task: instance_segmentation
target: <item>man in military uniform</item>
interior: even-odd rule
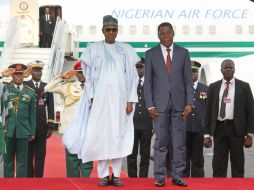
[[[192,110],[190,116],[187,121],[187,125],[186,146],[186,168],[184,174],[185,177],[204,177],[204,162],[203,149],[204,127],[204,123],[207,95],[208,91],[208,87],[198,81],[199,69],[202,65],[196,61],[192,61],[191,63],[193,83],[194,85],[194,96]]]
[[[54,80],[50,82],[45,86],[45,91],[60,94],[64,101],[64,108],[63,115],[61,123],[60,133],[64,133],[66,128],[67,128],[70,121],[71,120],[81,96],[83,89],[84,91],[85,78],[82,72],[81,67],[81,62],[77,61],[74,65],[74,70],[68,71],[59,77]],[[78,158],[76,154],[70,154],[66,148],[66,161],[67,177],[80,177],[80,172],[82,177],[89,177],[92,171],[93,166],[93,162],[84,163]],[[68,80],[74,77],[76,74],[77,80],[75,81]],[[63,80],[67,80],[65,83],[63,83]]]
[[[146,108],[144,96],[144,86],[143,88],[144,80],[144,75],[143,77],[144,69],[144,60],[142,57],[141,61],[136,64],[136,66],[138,73],[139,77],[139,81],[137,89],[138,98],[138,102],[136,105],[133,121],[134,123],[134,142],[133,151],[131,155],[127,156],[128,176],[130,177],[134,177],[147,178],[148,176],[149,165],[150,151],[151,143],[152,131],[153,127],[152,120],[148,111]],[[141,159],[140,163],[139,176],[137,173],[137,160],[138,150],[140,146],[140,155]]]
[[[13,109],[12,109],[8,118],[6,133],[6,150],[7,152],[4,156],[4,177],[14,177],[14,164],[16,167],[16,177],[27,177],[27,164],[28,146],[28,142],[34,140],[35,136],[36,122],[36,98],[34,90],[27,86],[23,84],[24,77],[23,73],[26,68],[26,66],[22,64],[13,64],[8,68],[14,68],[15,72],[11,75],[13,80],[10,84],[6,85],[9,92],[9,98],[13,105]],[[14,162],[16,157],[16,165]]]
[[[43,177],[46,152],[46,139],[50,137],[52,133],[52,130],[54,126],[54,104],[53,93],[45,92],[44,88],[47,84],[41,81],[42,74],[42,70],[44,65],[42,61],[36,60],[29,63],[29,66],[31,70],[32,79],[24,83],[34,90],[36,94],[36,133],[35,140],[29,142],[28,152],[27,171],[27,177]]]

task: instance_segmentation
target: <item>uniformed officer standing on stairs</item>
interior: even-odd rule
[[[186,168],[184,172],[184,177],[204,177],[204,162],[203,149],[204,127],[204,122],[206,105],[207,99],[208,87],[198,81],[199,69],[202,65],[196,61],[191,62],[192,75],[194,87],[194,97],[193,102],[192,111],[187,121],[186,147]]]
[[[60,133],[64,133],[66,128],[69,124],[76,109],[85,84],[85,78],[82,72],[81,67],[81,62],[77,61],[74,65],[74,70],[68,71],[59,77],[48,83],[48,84],[45,88],[46,91],[59,94],[61,95],[64,101],[64,109],[62,118],[61,123]],[[92,171],[93,167],[93,162],[83,163],[81,159],[78,159],[78,155],[69,153],[66,148],[66,163],[67,177],[89,177]],[[77,81],[69,80],[75,76],[77,77]],[[63,80],[67,80],[64,84]]]
[[[13,109],[11,111],[9,116],[8,121],[6,132],[6,153],[4,157],[4,177],[14,177],[14,166],[16,166],[16,177],[27,177],[27,164],[28,146],[28,142],[34,140],[35,136],[36,122],[36,98],[34,90],[26,85],[23,84],[24,77],[23,73],[26,68],[26,66],[22,64],[14,64],[8,67],[16,69],[12,76],[13,80],[10,84],[6,85],[9,92],[9,98],[13,105]],[[16,157],[16,163],[14,162]]]
[[[42,71],[44,64],[42,61],[36,60],[29,63],[29,66],[31,70],[32,79],[24,83],[35,91],[36,95],[36,133],[35,140],[29,142],[28,154],[27,169],[27,177],[43,177],[44,171],[44,166],[46,154],[46,139],[50,137],[52,133],[54,126],[54,103],[53,94],[45,91],[44,88],[47,84],[41,81]]]

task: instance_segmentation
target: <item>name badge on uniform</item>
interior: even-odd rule
[[[44,105],[44,99],[40,98],[38,101],[38,105]]]
[[[231,103],[231,99],[227,98],[224,98],[224,103],[226,104],[227,103]]]

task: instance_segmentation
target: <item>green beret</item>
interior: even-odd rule
[[[106,25],[114,26],[118,26],[118,20],[110,15],[107,15],[103,17],[103,26],[108,26]]]

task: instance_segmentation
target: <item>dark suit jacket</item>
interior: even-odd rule
[[[188,50],[175,44],[174,44],[172,60],[172,69],[170,75],[167,72],[165,61],[163,57],[162,51],[160,45],[155,46],[146,52],[145,57],[145,82],[144,87],[145,99],[147,108],[151,107],[155,107],[158,112],[164,112],[167,108],[170,95],[172,100],[174,107],[177,111],[183,111],[185,106],[188,104],[191,105],[193,104],[193,82],[192,77],[191,64]]]
[[[46,17],[44,13],[40,18],[40,30],[39,28],[40,32],[42,32],[44,34],[53,34],[55,26],[55,21],[54,17],[50,15],[50,17],[48,21],[46,21]]]
[[[193,104],[192,111],[187,121],[187,131],[190,132],[194,132],[203,133],[204,131],[204,126],[205,114],[207,98],[208,88],[207,86],[199,82],[198,82],[197,86],[194,92],[194,99]]]
[[[54,126],[54,103],[53,94],[49,92],[45,92],[44,88],[47,84],[43,82],[40,83],[39,89],[36,89],[32,80],[25,82],[25,84],[33,89],[35,89],[34,90],[36,94],[36,129],[39,130],[47,130],[47,127],[49,127],[53,128]],[[45,103],[40,103],[42,101]],[[49,123],[48,121],[49,119]]]
[[[144,94],[144,86],[140,85],[139,84],[137,89],[138,99],[138,103],[136,103],[136,105],[133,119],[134,127],[135,130],[151,130],[153,129],[153,125],[152,120],[150,116],[149,112],[146,107],[145,103]]]
[[[238,136],[243,136],[247,134],[248,133],[254,133],[254,104],[253,97],[249,84],[240,80],[236,79],[235,80],[235,87],[234,110],[234,124],[235,130]],[[208,99],[205,120],[205,134],[210,134],[212,137],[215,131],[218,114],[219,106],[219,94],[222,82],[222,80],[220,80],[214,83],[213,83],[209,86]]]

